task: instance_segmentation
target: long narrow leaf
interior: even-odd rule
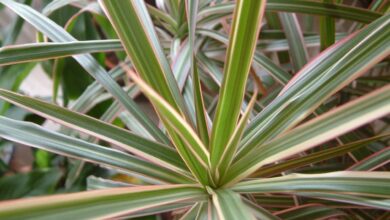
[[[9,46],[0,48],[0,66],[27,62],[40,61],[50,59],[72,56],[78,54],[99,52],[123,50],[122,46],[118,40],[93,40],[89,41],[84,41],[57,43],[36,43],[19,45],[13,46]]]
[[[251,176],[258,176],[256,177],[264,176],[275,175],[279,174],[284,171],[291,170],[307,165],[312,164],[329,159],[337,157],[362,147],[366,146],[371,143],[386,137],[390,136],[390,134],[387,134],[378,136],[361,140],[351,143],[336,147],[328,149],[322,150],[318,152],[304,156],[305,157],[291,159],[287,161],[281,162],[277,164],[262,168],[257,171]]]
[[[237,161],[232,167],[226,177],[226,182],[236,182],[253,172],[262,166],[294,155],[317,145],[323,143],[373,120],[384,116],[390,113],[390,85],[365,96],[327,113],[294,129],[287,133],[261,146],[254,152]]]
[[[336,28],[335,19],[329,16],[324,16],[320,18],[320,28],[321,44],[320,49],[323,50],[324,50],[330,46],[335,43],[335,36]],[[333,0],[323,0],[323,2],[328,3],[332,3],[335,1]]]
[[[317,204],[306,204],[308,205],[303,205],[294,207],[290,209],[284,210],[276,213],[277,215],[283,219],[288,220],[309,219],[324,219],[335,218],[340,217],[341,218],[347,214],[337,209]]]
[[[14,44],[22,30],[24,22],[24,20],[23,19],[18,17],[19,18],[15,18],[15,19],[10,25],[9,30],[11,31],[7,31],[7,32],[3,38],[1,44],[3,46]],[[21,2],[27,5],[31,5],[32,1],[33,0],[24,0]]]
[[[340,4],[333,4],[309,0],[268,0],[266,11],[280,11],[298,13],[302,13],[318,15],[325,15],[339,18],[348,19],[365,23],[369,23],[379,18],[381,15],[380,13],[376,13],[369,10],[349,6]],[[232,12],[234,8],[234,3],[225,3],[206,8],[200,12],[199,17],[206,17],[209,15],[213,15],[214,19],[218,19],[223,16]]]
[[[358,171],[367,170],[374,170],[389,163],[390,163],[390,147],[387,147],[375,153],[356,163],[352,166],[347,169],[349,170],[354,170]]]
[[[297,124],[316,109],[324,100],[342,88],[372,67],[382,59],[390,54],[390,42],[387,38],[390,33],[390,15],[385,15],[374,22],[358,33],[353,34],[348,38],[342,40],[322,53],[303,68],[284,88],[279,96],[275,99],[260,113],[251,122],[247,129],[242,142],[240,151],[237,158],[241,158],[255,148]]]
[[[143,81],[135,75],[133,73],[129,72],[132,79],[139,85],[141,89],[144,93],[154,105],[156,109],[160,116],[171,129],[170,135],[179,135],[181,138],[181,140],[174,140],[175,145],[181,155],[193,173],[202,184],[208,183],[208,176],[207,176],[210,160],[209,152],[195,132],[192,128],[175,109],[171,106],[158,94],[150,87]],[[184,140],[185,146],[179,141]]]
[[[208,117],[206,109],[204,104],[200,81],[199,77],[198,68],[195,59],[195,54],[192,59],[193,59],[192,73],[194,93],[194,97],[196,116],[196,125],[198,133],[205,146],[209,146],[209,127],[207,121]]]
[[[134,218],[144,216],[154,215],[156,214],[163,213],[180,209],[190,206],[194,203],[192,202],[180,202],[182,203],[177,203],[165,205],[160,205],[153,208],[148,208],[147,210],[139,211],[135,212],[131,214],[128,214],[124,217],[129,218]],[[97,178],[93,176],[91,176],[87,178],[87,186],[88,190],[94,190],[111,188],[126,187],[135,187],[135,185],[109,180],[101,178]]]
[[[387,210],[390,210],[390,199],[381,199],[369,197],[364,197],[345,194],[323,193],[324,192],[319,193],[311,192],[309,193],[298,193],[298,195],[306,197],[318,198],[323,200],[327,200],[345,203],[363,206],[364,207],[369,207]]]
[[[268,220],[277,220],[281,219],[272,214],[272,213],[247,199],[243,199],[246,206],[250,209],[253,214],[257,219]]]
[[[94,144],[78,139],[70,137],[57,133],[48,131],[32,123],[17,121],[0,116],[0,136],[6,139],[34,147],[46,150],[63,155],[96,163],[113,168],[117,168],[124,171],[133,172],[149,177],[168,182],[172,181],[178,183],[192,181],[181,177],[180,175],[176,175],[171,171],[122,152]]]
[[[87,179],[87,190],[94,190],[112,188],[126,187],[137,186],[132,184],[121,182],[120,182],[108,179],[100,178],[93,176],[89,176]]]
[[[159,44],[159,41],[145,6],[143,2],[137,2],[133,0],[114,0],[112,1],[102,0],[100,1],[114,26],[121,40],[137,71],[144,80],[154,89],[159,93],[158,99],[165,99],[166,101],[162,106],[170,106],[168,113],[173,109],[175,113],[179,113],[172,118],[182,120],[178,123],[172,123],[166,118],[161,118],[171,138],[179,152],[195,176],[199,180],[204,184],[208,182],[208,178],[206,174],[208,159],[208,152],[205,153],[203,144],[197,142],[193,135],[187,132],[192,131],[190,124],[186,129],[180,131],[172,124],[179,125],[183,125],[191,122],[188,116],[188,109],[187,109],[180,91],[166,58]],[[155,109],[160,111],[160,118],[167,113],[163,113],[160,105]],[[188,137],[193,139],[188,143]],[[158,103],[153,101],[151,102],[156,105]],[[186,135],[181,135],[186,132]]]
[[[237,149],[239,143],[242,137],[242,135],[246,126],[256,100],[258,90],[256,89],[255,88],[253,96],[250,101],[237,126],[229,139],[228,143],[227,144],[221,157],[217,167],[218,171],[218,175],[220,172],[222,177],[226,172],[229,172],[229,166],[230,166]]]
[[[279,13],[280,20],[284,30],[290,48],[289,53],[290,51],[290,56],[292,60],[292,63],[296,72],[298,71],[307,63],[308,59],[308,54],[304,43],[302,31],[297,18],[296,14],[284,13]]]
[[[219,218],[221,220],[237,220],[235,219],[249,220],[253,219],[253,217],[250,212],[248,207],[245,205],[240,196],[240,195],[235,193],[230,190],[222,189],[215,191],[212,198],[212,199]]]
[[[233,22],[227,54],[224,70],[224,77],[219,94],[219,98],[213,125],[210,144],[211,154],[211,167],[212,172],[217,172],[216,168],[219,161],[230,136],[231,136],[237,123],[241,108],[241,104],[244,96],[246,83],[255,49],[257,38],[259,34],[263,14],[266,2],[265,0],[253,1],[243,1],[239,0],[237,3],[233,18]]]
[[[183,168],[185,171],[185,166],[180,157],[172,148],[146,139],[120,128],[103,122],[88,116],[77,113],[55,105],[5,90],[0,90],[0,98],[17,105],[42,116],[62,124],[71,128],[77,129],[83,132],[114,144],[141,157],[179,172],[183,172]]]
[[[151,20],[143,1],[125,0],[100,0],[100,2],[113,25],[122,42],[127,53],[132,61],[135,68],[142,78],[165,99],[177,111],[185,113],[187,112],[185,105],[178,86],[168,62],[163,52],[156,34]]]
[[[199,188],[189,185],[168,185],[166,186],[146,186],[108,189],[77,193],[66,195],[59,195],[46,197],[26,199],[17,201],[3,202],[0,207],[0,218],[9,220],[14,219],[51,219],[55,218],[64,219],[80,218],[85,219],[108,218],[112,218],[130,214],[164,205],[193,201],[196,202],[206,199],[205,193]]]
[[[284,85],[291,79],[291,75],[282,68],[277,65],[270,59],[264,55],[258,52],[255,52],[254,58],[254,62],[266,70],[271,75],[282,84]],[[227,45],[229,41],[227,36],[215,31],[202,29],[197,29],[197,33],[210,37],[222,43]],[[205,57],[202,53],[201,55],[197,55],[205,64],[210,63]]]
[[[83,68],[109,91],[128,111],[132,113],[135,117],[157,140],[161,140],[165,142],[169,142],[166,137],[160,129],[138,108],[136,104],[127,94],[110,76],[98,62],[90,55],[75,55],[74,57],[76,61],[78,61]],[[62,42],[77,41],[74,37],[68,33],[60,26],[54,22],[28,6],[9,0],[0,0],[0,2],[8,7],[52,40],[56,42]]]
[[[199,4],[198,0],[185,1],[186,7],[187,16],[189,33],[188,38],[190,46],[190,61],[192,76],[194,99],[196,118],[196,127],[199,135],[204,144],[207,146],[209,145],[209,131],[206,120],[206,115],[207,113],[205,109],[200,82],[199,75],[195,58],[196,57],[195,40],[196,33],[197,15]]]
[[[382,198],[390,198],[390,185],[388,184],[390,180],[390,172],[339,171],[341,172],[326,173],[324,174],[292,174],[280,177],[269,178],[256,180],[253,180],[240,183],[233,187],[233,190],[242,193],[260,193],[283,192],[291,193],[302,192],[317,192],[334,193],[367,196]]]

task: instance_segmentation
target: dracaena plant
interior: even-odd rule
[[[12,0],[0,0],[1,3],[36,28],[40,35],[38,43],[9,46],[0,49],[0,66],[72,56],[96,81],[68,108],[2,89],[0,93],[1,99],[62,125],[59,131],[51,131],[31,123],[0,116],[0,136],[5,139],[99,165],[144,180],[141,185],[93,177],[87,179],[91,191],[0,202],[0,219],[44,219],[129,218],[168,212],[176,219],[275,219],[376,218],[387,219],[390,208],[390,173],[386,164],[389,160],[388,133],[382,127],[387,126],[390,109],[390,85],[386,85],[386,73],[390,51],[390,14],[386,14],[386,1],[378,1],[367,9],[341,4],[337,1],[281,0],[239,0],[235,1],[181,0],[156,1],[156,7],[141,0],[54,1],[45,7],[41,13],[28,6]],[[80,13],[89,12],[110,24],[119,39],[78,41],[63,28],[48,18],[50,13],[68,4],[81,8]],[[117,59],[116,67],[101,66],[89,52],[125,51],[128,56]],[[115,100],[99,120],[85,114],[103,94]],[[308,31],[298,22],[296,12],[320,17],[320,34]],[[132,98],[141,92],[148,99],[158,117],[158,123],[151,120],[150,115],[143,111]],[[350,33],[336,31],[336,19],[355,22]],[[110,124],[118,115],[129,129]]]

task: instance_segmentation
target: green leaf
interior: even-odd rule
[[[18,37],[22,29],[24,22],[24,20],[18,17],[19,18],[15,18],[15,19],[10,25],[9,29],[3,38],[1,44],[3,46],[14,44]],[[33,0],[24,0],[21,2],[27,5],[31,5],[32,1]]]
[[[287,84],[287,82],[293,77],[290,74],[277,65],[270,59],[259,52],[255,52],[254,58],[254,62],[263,68],[279,82],[283,85]],[[272,51],[287,50],[290,48],[287,40],[285,39],[277,40],[264,42],[260,41],[257,45],[257,50],[268,52]],[[224,35],[219,32],[212,30],[198,28],[197,31],[198,34],[209,37],[227,45],[229,41],[228,42],[228,37]],[[309,36],[304,38],[304,43],[307,47],[312,46],[320,46],[320,36]],[[345,37],[347,35],[343,33],[339,33],[336,35],[336,39],[339,40]],[[204,55],[198,55],[198,56],[202,62],[208,62],[203,59]],[[281,32],[283,37],[284,39],[284,34]]]
[[[171,138],[179,152],[192,172],[203,185],[208,182],[207,172],[208,160],[208,153],[196,135],[190,134],[192,131],[191,126],[187,124],[188,112],[176,81],[173,75],[167,60],[161,48],[153,26],[145,7],[144,3],[136,3],[128,0],[122,1],[108,1],[102,0],[100,2],[104,7],[111,21],[114,25],[130,58],[137,71],[148,84],[159,93],[158,99],[164,99],[168,102],[155,108],[160,112],[160,117],[166,117],[167,112],[161,112],[168,110],[164,107],[169,106],[168,114],[172,109],[177,114],[170,118],[179,123],[173,123],[167,119],[162,118],[164,123]],[[186,124],[186,130],[178,129],[177,125],[181,126]],[[151,101],[156,105],[158,100]],[[159,109],[163,106],[164,109]]]
[[[128,214],[124,216],[121,217],[127,219],[146,220],[159,220],[160,215],[159,214],[180,212],[182,210],[187,208],[194,204],[194,202],[179,202],[181,203],[176,203],[165,205],[161,205],[141,211],[138,211],[131,214]]]
[[[308,205],[303,205],[294,207],[290,209],[284,210],[276,214],[283,219],[288,220],[310,219],[326,219],[339,217],[340,218],[345,217],[347,214],[337,209],[328,207],[323,205],[313,204],[306,204]]]
[[[170,104],[177,111],[187,114],[186,108],[178,86],[168,62],[162,50],[152,22],[148,13],[144,2],[137,2],[130,0],[100,0],[100,2],[113,25],[118,35],[138,74]]]
[[[291,75],[273,62],[273,61],[264,55],[258,52],[255,52],[254,56],[253,61],[261,67],[263,68],[271,75],[282,84],[284,85],[291,79]],[[197,29],[197,33],[202,35],[207,36],[220,42],[227,45],[229,42],[228,37],[218,32],[210,30],[202,29]],[[212,72],[216,72],[212,67],[206,57],[202,54],[198,54],[198,57],[201,62],[205,65],[207,65],[208,69]],[[218,78],[218,82],[223,81]],[[222,79],[222,75],[221,73],[221,77]]]
[[[110,51],[114,51],[123,50],[122,46],[118,40],[93,40],[89,41],[66,42],[62,43],[39,43],[25,44],[13,46],[9,46],[0,48],[0,66],[28,62],[39,61],[64,57],[72,56],[77,54],[90,53]]]
[[[80,114],[55,105],[5,90],[0,89],[0,98],[47,118],[71,128],[76,129],[82,132],[96,137],[114,144],[125,150],[135,154],[152,162],[166,167],[184,175],[190,176],[190,174],[185,171],[186,168],[179,155],[171,148],[167,146],[147,139],[134,134],[128,131],[85,115]]]
[[[268,220],[278,220],[280,219],[276,216],[272,214],[272,213],[247,199],[243,199],[246,205],[251,211],[253,214],[257,219]]]
[[[4,159],[0,159],[0,175],[3,175],[7,170],[8,172],[9,168],[7,164],[2,160]]]
[[[128,218],[134,218],[142,216],[147,216],[173,211],[177,209],[182,209],[190,206],[194,203],[192,202],[180,202],[182,203],[177,203],[165,205],[161,205],[142,211],[134,212],[133,214],[129,214],[124,217]],[[126,183],[119,182],[101,178],[93,177],[95,176],[91,176],[87,178],[87,184],[88,190],[95,190],[111,188],[125,187],[129,187],[131,186],[136,187],[136,185],[133,185]]]
[[[180,12],[179,9],[180,5],[179,7],[180,1],[178,0],[167,0],[169,1],[164,1],[164,2],[167,6],[169,11],[173,16],[176,19],[174,20],[179,20],[179,16]]]
[[[43,195],[48,194],[53,192],[55,187],[58,183],[62,176],[62,172],[58,169],[49,169],[47,170],[38,170],[26,173],[21,173],[9,176],[5,176],[0,179],[0,200],[16,199],[18,198],[32,196]]]
[[[216,168],[226,145],[229,140],[227,137],[231,136],[233,132],[240,114],[241,104],[244,96],[246,83],[255,49],[257,39],[260,29],[266,1],[238,1],[233,18],[233,22],[224,70],[224,78],[220,90],[218,103],[212,129],[210,146],[211,152],[211,169],[214,174],[217,172]]]
[[[346,194],[322,193],[309,192],[311,193],[298,193],[300,196],[316,198],[324,200],[336,201],[338,202],[357,205],[375,208],[379,209],[390,210],[390,199],[381,199],[369,197],[355,196]]]
[[[53,0],[43,8],[42,13],[47,16],[51,14],[55,11],[65,6],[78,1],[80,0]]]
[[[266,42],[259,42],[258,45],[257,49],[265,52],[282,51],[288,50],[291,48],[290,47],[287,40],[285,39],[279,39],[277,40],[273,40]],[[311,35],[309,36],[304,36],[303,39],[303,43],[306,47],[307,48],[315,48],[321,45],[321,37],[317,35]],[[334,37],[337,41],[349,35],[346,33],[336,33]]]
[[[224,189],[219,189],[214,192],[212,196],[212,200],[220,220],[235,220],[240,219],[245,220],[249,220],[253,219],[253,217],[250,213],[250,211],[248,207],[244,204],[239,194],[237,194],[230,190]]]
[[[210,162],[209,152],[195,132],[192,128],[180,114],[155,91],[133,73],[129,72],[131,77],[153,104],[157,111],[160,117],[168,127],[170,135],[177,135],[182,139],[174,139],[173,141],[178,151],[191,171],[202,184],[208,183],[208,169]]]
[[[52,218],[67,219],[76,218],[80,219],[113,218],[141,211],[145,211],[163,205],[175,204],[185,202],[198,202],[207,198],[205,193],[200,188],[190,185],[166,185],[164,186],[147,186],[120,188],[109,189],[68,194],[69,195],[60,195],[6,202],[1,205],[0,210],[0,217],[7,220],[18,219],[54,219]]]
[[[321,47],[320,45],[321,51],[322,51],[329,47],[330,46],[335,43],[335,36],[336,28],[335,19],[329,16],[324,16],[320,18],[320,29],[321,43]],[[324,3],[332,3],[335,1],[333,0],[323,0]]]
[[[193,182],[187,178],[184,178],[180,175],[176,175],[171,171],[165,168],[160,167],[156,165],[138,158],[124,153],[120,151],[93,144],[82,140],[67,136],[54,132],[48,131],[32,123],[17,121],[0,116],[0,136],[6,139],[33,147],[46,150],[55,153],[70,157],[92,162],[127,172],[132,172],[166,182],[184,183]]]
[[[210,202],[208,201],[206,202],[201,202],[197,203],[191,207],[191,209],[184,215],[179,219],[182,220],[195,220],[193,219],[200,220],[205,220],[214,219],[212,218],[211,217],[209,211]]]
[[[386,148],[374,153],[360,161],[356,163],[352,166],[347,169],[350,170],[354,170],[358,171],[367,170],[374,170],[389,163],[390,163],[390,159],[389,161],[390,155],[390,147],[386,147]]]
[[[369,10],[349,6],[340,4],[332,4],[309,0],[267,0],[266,11],[280,11],[298,13],[303,13],[317,15],[325,15],[329,16],[357,21],[365,23],[369,23],[379,18],[381,15],[380,13],[376,13]],[[213,14],[214,19],[218,19],[223,16],[232,12],[234,8],[234,3],[227,3],[223,4],[218,4],[212,7],[205,8],[204,10],[200,11],[199,16],[202,17],[207,17]]]
[[[115,181],[108,179],[100,178],[93,176],[89,176],[87,179],[87,189],[90,190],[94,190],[111,188],[128,187],[132,187],[137,186],[132,184],[121,182]]]
[[[252,97],[245,111],[241,117],[239,122],[237,126],[229,139],[228,143],[225,147],[224,151],[217,166],[218,171],[217,175],[221,174],[221,176],[225,175],[229,170],[229,166],[230,166],[236,152],[239,142],[240,141],[245,128],[248,122],[248,120],[253,109],[254,103],[255,105],[258,90],[256,88]]]
[[[79,171],[83,169],[85,163],[82,161],[76,161],[72,167],[70,169],[66,178],[65,185],[65,186],[70,188],[73,185],[80,175]],[[118,113],[121,109],[120,104],[117,102],[113,102],[109,108],[101,115],[100,120],[104,122],[112,122],[117,117]],[[95,137],[90,136],[87,140],[88,142],[93,143],[98,143],[99,139]],[[64,134],[72,135],[73,130],[69,129],[70,130],[64,129]],[[134,86],[130,88],[130,94],[134,91],[135,93],[138,89]],[[148,136],[148,132],[144,131],[143,132],[144,136]],[[147,137],[153,140],[153,138],[149,136]],[[136,120],[133,124],[137,125]],[[134,132],[137,134],[139,133]]]
[[[169,25],[164,25],[164,27],[171,31],[173,33],[177,32],[177,25],[178,27],[176,20],[173,19],[170,14],[166,13],[163,11],[158,9],[153,6],[146,4],[147,8],[151,16],[159,20],[164,21],[164,22]]]
[[[390,180],[390,172],[375,172],[353,171],[339,171],[341,172],[336,172],[320,174],[292,174],[280,177],[269,178],[247,181],[239,183],[233,187],[233,190],[240,193],[281,193],[316,192],[366,196],[369,196],[377,198],[390,198],[390,186],[388,183]]]
[[[225,182],[231,184],[249,175],[259,168],[266,164],[272,163],[304,151],[325,142],[354,129],[364,124],[386,115],[390,113],[390,85],[389,85],[334,110],[326,113],[298,127],[267,143],[262,145],[254,151],[233,164],[232,168],[226,176]]]
[[[196,125],[197,131],[201,139],[206,146],[210,145],[209,144],[209,130],[207,125],[206,118],[207,113],[205,109],[202,93],[200,81],[197,66],[195,56],[196,58],[196,53],[195,44],[197,17],[198,7],[199,3],[198,0],[185,0],[189,32],[188,36],[190,53],[191,54],[190,59],[190,65],[192,76],[193,92],[194,96],[193,98],[195,106],[196,120]]]
[[[100,66],[96,60],[90,55],[75,55],[74,59],[78,61],[83,68],[109,91],[125,108],[127,110],[132,113],[139,122],[158,140],[160,140],[166,143],[169,142],[164,134],[136,105],[136,104],[126,93],[107,73],[102,66]],[[76,41],[76,39],[69,34],[61,27],[54,22],[28,6],[9,0],[0,0],[0,2],[8,7],[48,37],[55,42],[63,42]]]
[[[256,148],[265,142],[270,140],[285,131],[293,127],[311,113],[325,100],[333,94],[351,82],[388,55],[390,54],[390,42],[387,38],[390,33],[390,15],[385,15],[369,25],[364,29],[358,33],[353,34],[349,37],[342,40],[327,50],[323,52],[315,59],[306,65],[284,88],[277,98],[276,98],[261,112],[252,120],[245,133],[237,159],[249,154],[251,150]]]
[[[190,70],[191,64],[190,66],[190,61],[192,53],[190,50],[190,44],[188,41],[183,41],[178,49],[172,49],[171,52],[173,57],[171,58],[172,60],[172,70],[178,83],[180,90],[184,93],[183,91],[189,79]],[[172,45],[173,43],[172,47],[176,47],[174,45],[179,44],[176,42],[180,42],[180,39],[174,39]],[[190,100],[193,100],[192,96]]]
[[[204,144],[205,146],[209,146],[209,127],[207,121],[208,115],[205,106],[201,88],[197,65],[195,61],[195,54],[193,58],[193,62],[194,60],[192,67],[192,78],[194,94],[195,109],[196,115],[196,122],[197,134],[198,132],[200,138]],[[186,85],[188,84],[189,80],[188,80]]]
[[[180,219],[181,220],[189,220],[200,219],[200,212],[203,207],[206,204],[204,203],[197,203],[191,207]]]
[[[73,104],[70,108],[70,110],[83,112],[87,112],[96,98],[105,90],[101,87],[103,86],[96,81],[90,85],[83,93]],[[76,181],[80,173],[81,172],[77,172],[84,167],[84,161],[78,161],[69,172],[66,179],[65,186],[70,187]],[[115,101],[107,110],[101,117],[100,120],[105,121],[109,121],[113,120],[114,115],[117,115],[116,111],[117,112],[120,110],[121,106],[119,102]],[[138,130],[133,129],[134,127],[138,128],[141,127],[139,130],[142,130],[142,134],[147,137],[153,140],[155,140],[144,127],[135,119],[131,122],[133,127],[131,127],[132,131],[137,134]],[[119,66],[109,71],[109,73],[115,80],[124,74],[125,71]],[[62,128],[64,134],[72,134],[73,130],[66,128]],[[95,143],[99,139],[90,137],[88,141]],[[134,118],[130,113],[126,112],[125,113],[133,118]],[[130,88],[130,93],[132,90]],[[124,64],[127,65],[128,63]]]
[[[284,13],[279,13],[279,17],[287,39],[290,48],[289,51],[291,60],[292,58],[292,63],[296,72],[300,70],[308,61],[308,53],[305,46],[302,31],[299,23],[296,14]]]
[[[286,161],[281,162],[267,167],[261,168],[252,175],[257,177],[264,176],[275,175],[279,174],[284,171],[291,170],[307,165],[317,163],[329,159],[334,158],[355,150],[362,147],[366,146],[371,143],[386,137],[390,136],[390,134],[385,134],[365,139],[332,148],[322,150],[318,152],[303,156],[305,157],[296,158]]]
[[[96,104],[95,101],[101,95],[105,92],[104,87],[99,82],[95,81],[96,82],[91,83],[85,90],[74,102],[70,107],[70,110],[75,111],[82,113],[86,113],[87,112]],[[121,77],[125,76],[125,70],[121,66],[126,65],[131,66],[129,62],[127,62],[120,65],[119,65],[110,70],[108,73],[113,79],[117,81],[117,80],[121,79]],[[166,144],[170,144],[169,140]]]
[[[7,90],[17,91],[26,77],[29,75],[32,70],[36,65],[36,63],[27,63],[29,64],[25,64],[13,65],[8,67],[0,70],[4,70],[0,73],[0,88],[9,89]],[[0,100],[0,114],[2,114],[6,113],[10,106],[9,103],[4,102]]]

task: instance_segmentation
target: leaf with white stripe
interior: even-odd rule
[[[163,132],[153,123],[127,94],[110,76],[105,70],[90,54],[86,54],[84,55],[73,55],[74,59],[92,76],[100,83],[123,105],[125,109],[132,113],[137,120],[158,140],[160,140],[166,143],[169,142]],[[30,7],[10,0],[0,0],[0,3],[5,5],[27,21],[38,30],[55,42],[64,42],[77,41],[74,37],[67,32],[60,26]]]
[[[152,22],[144,2],[131,0],[98,0],[113,25],[121,41],[137,72],[141,77],[145,81],[165,99],[176,111],[187,114],[185,103],[179,88],[166,57],[161,47]]]
[[[350,204],[362,206],[369,207],[386,210],[390,210],[390,199],[381,199],[369,197],[357,196],[346,194],[322,193],[324,192],[316,193],[318,192],[310,192],[308,193],[298,193],[296,194],[302,196],[306,197],[317,198],[323,200],[335,201],[338,202]]]
[[[257,40],[260,30],[262,18],[263,17],[266,0],[250,1],[238,0],[233,17],[233,21],[224,69],[224,76],[220,89],[218,102],[213,124],[210,142],[211,160],[211,170],[213,174],[217,173],[217,167],[229,139],[226,137],[230,137],[234,131],[240,114],[241,106],[245,92],[247,79],[255,50]]]
[[[71,56],[78,54],[91,53],[111,51],[116,51],[123,50],[122,46],[118,40],[93,40],[89,41],[84,41],[53,43],[36,43],[8,46],[0,48],[0,66],[26,62],[41,61],[49,59],[53,59],[66,57]]]
[[[246,206],[239,194],[227,189],[219,189],[214,192],[212,196],[212,200],[216,210],[218,216],[220,220],[235,220],[239,219],[244,220],[253,220],[255,219],[253,215],[251,215],[249,207]]]
[[[58,133],[46,130],[41,127],[31,123],[18,121],[10,119],[0,116],[0,136],[6,139],[33,147],[46,150],[51,152],[78,159],[95,163],[112,168],[116,168],[126,172],[132,172],[166,182],[183,183],[193,182],[192,180],[178,175],[167,169],[130,155],[123,152],[94,144]]]
[[[227,176],[226,174],[225,183],[231,184],[240,180],[251,174],[256,170],[264,165],[278,161],[304,151],[339,136],[360,126],[379,118],[385,116],[390,113],[390,85],[385,87],[360,98],[351,102],[332,111],[326,113],[262,145],[250,154],[247,155],[233,164]]]
[[[280,11],[296,13],[303,13],[317,15],[325,15],[345,19],[347,19],[364,23],[369,23],[379,18],[382,14],[370,11],[370,10],[354,7],[349,6],[342,4],[333,4],[309,0],[268,0],[266,7],[266,11]],[[208,19],[206,18],[212,17],[211,21],[215,20],[232,13],[234,9],[235,3],[230,2],[223,4],[218,4],[214,6],[210,7],[206,7],[200,12],[199,16],[204,17],[200,22],[200,23]]]
[[[318,57],[314,59],[295,75],[284,88],[277,98],[276,98],[261,112],[251,121],[244,135],[240,150],[237,155],[237,159],[241,159],[244,155],[250,155],[252,150],[257,148],[261,145],[296,125],[304,119],[333,94],[347,85],[390,54],[390,41],[387,40],[390,33],[390,13],[368,25],[362,30],[345,38],[323,52]]]
[[[208,176],[208,169],[210,162],[209,152],[193,129],[180,114],[155,91],[142,80],[129,71],[130,76],[154,105],[160,117],[168,127],[170,135],[180,135],[181,140],[173,139],[174,143],[178,151],[183,158],[189,168],[199,181],[203,184],[209,183]],[[179,141],[184,140],[185,146]]]
[[[247,124],[254,105],[255,104],[257,95],[258,89],[255,89],[252,97],[249,103],[238,124],[233,133],[229,139],[229,141],[225,147],[223,154],[221,156],[220,161],[217,167],[218,175],[222,176],[226,174],[226,172],[229,172],[229,168],[231,164],[237,149],[239,143],[242,137],[245,128]]]
[[[329,159],[334,158],[353,151],[366,146],[374,142],[385,138],[390,136],[390,132],[389,134],[380,135],[373,137],[365,139],[339,146],[325,149],[315,153],[309,154],[299,158],[295,158],[265,167],[261,168],[252,175],[252,177],[258,177],[274,175],[280,174],[282,172],[295,169],[306,165],[313,164]],[[387,159],[390,156],[385,154],[384,159],[387,155]]]
[[[205,200],[207,196],[202,189],[192,185],[167,185],[163,186],[146,186],[118,188],[99,190],[61,195],[25,199],[14,201],[2,202],[0,206],[0,218],[6,220],[29,219],[49,220],[54,218],[63,219],[101,219],[114,218],[152,209],[163,205],[176,204],[191,202],[197,202]]]
[[[307,62],[309,58],[304,41],[302,31],[296,14],[286,13],[279,13],[279,17],[287,39],[289,47],[290,58],[291,58],[294,69],[297,73]]]
[[[193,92],[194,96],[193,98],[195,107],[196,119],[196,126],[198,134],[205,145],[208,146],[209,144],[209,129],[207,125],[206,118],[207,113],[205,109],[199,75],[195,57],[196,57],[195,39],[196,35],[197,14],[198,10],[199,4],[198,0],[186,0],[185,3],[186,4],[187,20],[189,32],[188,37],[190,53],[190,64],[193,88]]]
[[[168,167],[168,168],[185,175],[190,176],[186,169],[185,165],[178,154],[171,148],[167,146],[136,135],[128,131],[93,118],[89,116],[83,115],[52,104],[5,90],[0,89],[0,98],[7,101],[24,108],[37,114],[71,128],[76,129],[82,132],[117,145],[123,149],[157,164]]]
[[[246,181],[236,184],[233,188],[234,191],[241,193],[289,193],[310,192],[344,194],[348,195],[369,196],[380,199],[381,198],[390,198],[390,184],[388,184],[390,180],[390,172],[376,172],[354,171],[339,171],[341,172],[336,172],[320,174],[290,174],[282,177],[266,178],[255,180]]]

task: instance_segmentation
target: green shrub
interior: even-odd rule
[[[386,164],[389,160],[388,133],[390,106],[390,86],[388,82],[388,56],[390,52],[390,14],[386,14],[386,1],[379,1],[366,9],[336,3],[302,0],[241,0],[235,1],[183,0],[157,1],[157,7],[135,0],[102,0],[98,2],[74,1],[52,1],[41,13],[26,5],[10,0],[0,0],[3,4],[37,29],[40,34],[40,43],[11,46],[0,48],[0,66],[53,59],[61,63],[61,58],[72,56],[77,63],[96,80],[67,108],[4,89],[0,90],[0,98],[64,126],[60,131],[51,131],[32,123],[0,116],[0,136],[6,139],[80,160],[94,163],[139,179],[137,184],[120,179],[87,178],[89,191],[85,192],[17,200],[0,204],[0,219],[12,219],[129,218],[173,211],[170,217],[186,219],[278,219],[372,218],[387,219],[390,207],[390,173]],[[65,29],[48,18],[50,13],[72,2],[91,13],[98,28],[106,36],[119,39],[78,41]],[[99,119],[85,115],[99,100],[115,99]],[[308,22],[299,23],[295,12],[320,16],[320,35],[316,34]],[[151,114],[144,111],[134,99],[140,92],[149,99],[158,117],[157,123],[151,119]],[[353,33],[337,32],[336,18],[353,22]],[[104,64],[88,53],[109,52],[114,59],[107,58]],[[110,124],[118,115],[123,124]],[[67,25],[71,28],[73,20],[68,20]],[[310,22],[314,16],[305,16]],[[79,72],[72,73],[76,80]],[[323,52],[315,50],[318,45]],[[125,124],[129,129],[120,128]]]

